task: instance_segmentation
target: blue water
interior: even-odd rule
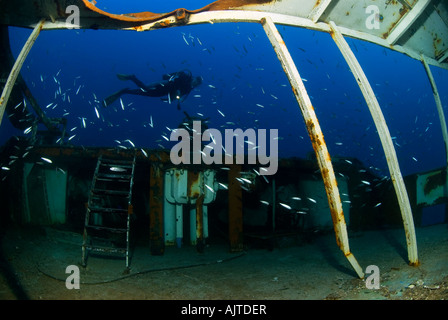
[[[245,23],[212,24],[180,27],[147,32],[99,30],[69,30],[47,31],[41,33],[25,62],[22,74],[37,101],[49,117],[65,116],[68,120],[67,129],[73,145],[94,146],[131,146],[125,140],[129,139],[139,148],[169,148],[173,145],[164,138],[183,121],[185,111],[193,116],[202,115],[210,118],[209,127],[223,130],[227,128],[279,129],[279,157],[306,157],[313,151],[299,108],[283,70],[261,25]],[[278,26],[293,57],[310,96],[332,157],[355,157],[380,175],[388,175],[386,160],[370,113],[357,84],[340,52],[328,34],[297,28]],[[431,88],[422,64],[402,54],[358,40],[347,39],[364,69],[378,98],[394,141],[400,166],[404,175],[425,171],[444,166],[446,159],[440,124]],[[123,96],[124,111],[118,101],[106,109],[95,102],[126,86],[134,88],[133,84],[117,80],[116,73],[134,74],[145,83],[161,80],[161,75],[186,68],[203,77],[203,84],[192,92],[182,106],[182,111],[158,98]],[[114,1],[98,1],[97,7],[112,13],[121,13],[145,11],[166,12],[182,7],[193,10],[206,5],[209,1],[181,1]],[[444,108],[448,105],[448,71],[432,67]],[[10,28],[12,52],[17,56],[30,33],[30,29]],[[5,116],[0,130],[1,145],[14,134],[20,136],[24,133],[13,128]],[[95,105],[100,113],[99,119],[95,112]]]

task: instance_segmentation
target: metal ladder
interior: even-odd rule
[[[131,204],[134,172],[135,166],[135,155],[132,161],[107,158],[100,155],[96,167],[92,181],[86,212],[82,249],[82,265],[85,267],[87,263],[87,256],[89,251],[105,254],[121,254],[125,256],[126,260],[126,269],[129,270],[130,226],[130,217],[133,212],[132,202]]]

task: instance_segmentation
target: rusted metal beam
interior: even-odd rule
[[[363,278],[364,274],[360,266],[353,255],[350,251],[346,225],[339,192],[335,175],[330,156],[317,118],[303,82],[292,58],[281,36],[270,17],[266,17],[261,22],[268,37],[279,59],[291,85],[294,94],[297,100],[307,128],[323,179],[334,227],[337,244],[347,258],[359,277]]]
[[[242,189],[240,183],[236,178],[239,178],[241,175],[241,165],[230,165],[230,169],[228,172],[228,194],[229,204],[228,208],[229,230],[230,252],[239,252],[243,250],[243,217],[242,194]]]
[[[447,166],[448,166],[448,133],[446,121],[442,104],[441,100],[436,83],[433,76],[429,65],[425,56],[422,54],[421,59],[430,82],[434,97],[438,113],[441,126],[442,134],[444,141]]]
[[[376,127],[385,153],[386,159],[391,177],[397,196],[401,211],[406,237],[408,252],[409,263],[412,265],[418,265],[417,243],[416,238],[414,224],[410,202],[398,162],[392,139],[382,112],[373,90],[363,70],[352,51],[334,22],[330,22],[330,26],[332,30],[331,35],[336,44],[340,50],[351,70],[360,88],[368,106]]]
[[[314,22],[315,23],[317,22],[327,8],[331,2],[333,0],[324,0],[320,1],[317,1],[316,5],[310,13],[309,12],[308,18]]]
[[[33,125],[36,119],[29,111],[28,106],[18,109],[14,107],[23,102],[24,97],[26,98],[36,113],[41,122],[49,129],[55,129],[55,125],[51,121],[40,108],[36,100],[29,89],[20,73],[19,73],[16,81],[6,105],[6,112],[13,126],[20,130],[24,130]],[[15,63],[15,59],[11,51],[10,46],[9,30],[7,26],[0,26],[0,78],[0,88],[2,89]]]
[[[42,19],[36,26],[26,42],[19,55],[13,67],[3,90],[2,94],[0,98],[0,126],[2,121],[4,113],[5,112],[9,97],[11,93],[17,78],[19,74],[23,64],[27,56],[38,36],[46,20]]]
[[[150,220],[150,248],[151,254],[156,255],[160,255],[164,253],[164,240],[163,207],[164,200],[163,185],[163,173],[161,169],[157,164],[152,164],[150,171],[150,193],[149,198]]]

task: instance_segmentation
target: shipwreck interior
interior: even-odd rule
[[[83,234],[86,212],[99,157],[123,161],[135,159],[135,170],[133,174],[130,220],[133,243],[150,245],[152,254],[163,254],[165,246],[197,246],[197,250],[204,250],[204,245],[214,241],[225,242],[231,251],[239,252],[251,243],[274,249],[276,237],[299,237],[303,241],[317,232],[333,232],[333,227],[321,175],[313,155],[308,159],[291,158],[279,160],[279,167],[275,178],[259,175],[257,165],[194,165],[172,166],[168,150],[125,150],[118,148],[105,148],[33,144],[27,139],[12,137],[2,149],[2,163],[14,161],[8,172],[2,172],[2,201],[10,214],[2,216],[4,226],[12,222],[24,225],[50,226]],[[398,212],[398,205],[390,179],[378,176],[355,159],[333,159],[347,224],[354,231],[393,227],[400,227],[402,222]],[[420,199],[435,193],[446,172],[442,169],[431,173],[423,186],[423,196],[418,194],[417,185],[421,179],[421,174],[404,177],[410,194],[416,226],[425,225],[425,219],[438,219],[440,223],[446,222],[446,213],[435,217],[421,216],[427,204]],[[104,204],[105,208],[118,207],[113,203],[116,194]],[[127,201],[117,205],[128,215]],[[120,190],[121,186],[110,186],[110,190]],[[119,163],[107,169],[121,167]],[[117,219],[111,226],[122,223]],[[439,199],[436,203],[444,203],[445,199]],[[51,164],[41,159],[51,159]]]

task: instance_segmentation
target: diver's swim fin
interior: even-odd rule
[[[118,74],[117,74],[117,78],[120,80],[125,81],[130,80],[136,77],[135,76],[135,75]]]
[[[104,107],[106,107],[110,105],[120,97],[128,88],[125,88],[115,93],[104,99],[103,104]]]

